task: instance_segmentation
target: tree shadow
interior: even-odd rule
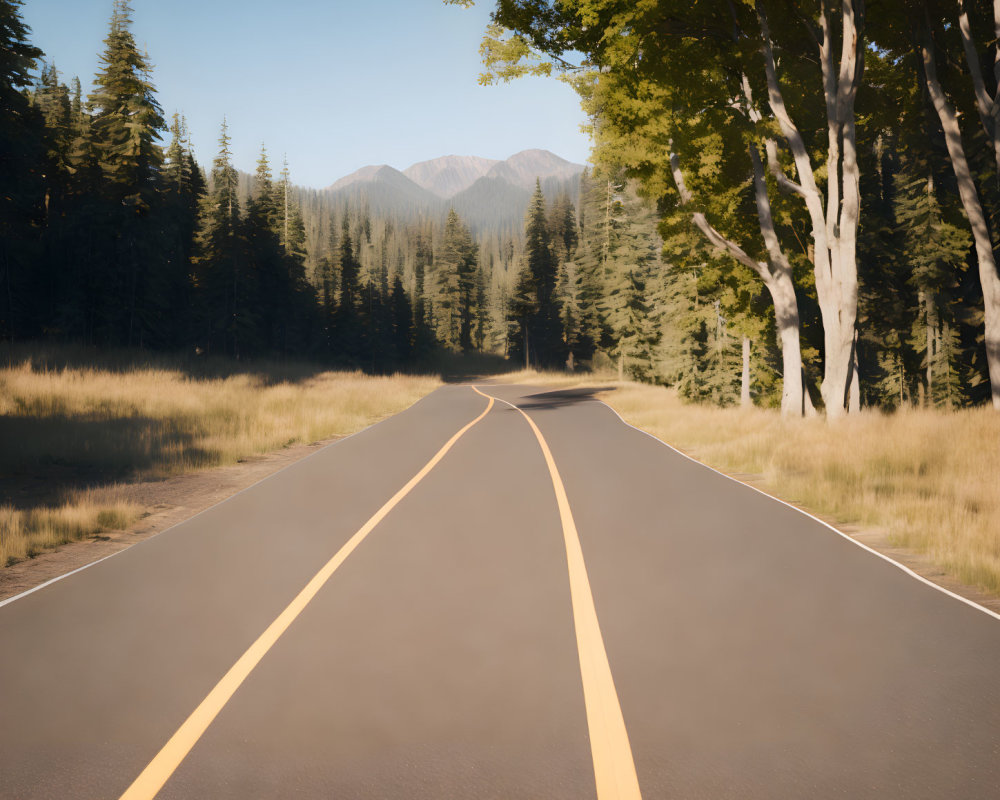
[[[613,387],[575,387],[570,389],[564,389],[538,393],[526,396],[517,404],[526,411],[535,410],[552,410],[589,401],[596,400],[598,394],[613,391]]]
[[[5,444],[0,451],[0,504],[22,509],[58,502],[67,492],[136,479],[162,477],[182,466],[205,466],[218,463],[219,454],[198,446],[193,435],[180,429],[174,421],[139,416],[114,419],[91,419],[60,414],[42,416],[0,415],[0,440]]]
[[[219,380],[239,376],[249,376],[264,386],[286,383],[298,383],[306,381],[324,372],[336,369],[350,370],[354,368],[301,360],[264,357],[240,360],[203,353],[194,349],[177,352],[167,352],[120,348],[104,348],[79,344],[61,344],[39,341],[5,345],[0,352],[0,366],[15,367],[30,361],[33,371],[40,372],[71,370],[94,370],[123,375],[142,370],[159,370],[177,372],[196,380]]]

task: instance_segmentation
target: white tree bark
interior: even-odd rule
[[[742,364],[741,387],[741,407],[745,409],[752,407],[750,387],[750,365],[751,341],[748,337],[744,336],[742,342]]]
[[[814,243],[813,262],[817,293],[824,329],[824,375],[821,389],[828,418],[837,418],[845,413],[852,396],[857,397],[851,386],[857,374],[853,367],[858,285],[857,280],[856,247],[860,208],[859,170],[857,161],[854,106],[863,71],[863,47],[859,27],[864,0],[841,0],[842,42],[839,69],[835,71],[830,11],[826,0],[820,2],[819,35],[815,37],[822,72],[828,124],[827,193],[825,200],[818,187],[813,166],[802,135],[787,109],[779,80],[767,16],[761,1],[756,4],[761,31],[769,104],[793,158],[799,179],[797,184],[782,173],[775,147],[768,146],[769,164],[781,187],[802,197],[810,218]]]
[[[755,196],[761,232],[769,257],[769,262],[760,262],[751,257],[733,241],[725,237],[710,224],[702,212],[692,213],[692,221],[714,247],[725,252],[737,261],[755,272],[763,281],[771,296],[775,309],[776,326],[782,349],[783,370],[782,415],[787,417],[802,416],[813,408],[804,401],[807,397],[803,387],[799,316],[790,263],[781,248],[774,226],[772,213],[759,155],[755,147],[750,147],[750,153],[754,171]],[[683,206],[689,204],[693,198],[686,185],[677,154],[671,154],[670,158],[673,177]]]
[[[926,85],[944,132],[949,156],[958,185],[961,200],[970,225],[976,250],[985,308],[985,340],[993,406],[1000,411],[1000,277],[981,200],[967,161],[956,111],[945,94],[938,78],[935,53],[929,25],[925,25],[921,47]]]
[[[966,7],[965,0],[958,0],[959,16],[959,27],[969,73],[972,79],[977,108],[983,129],[987,137],[992,143],[997,171],[997,179],[1000,180],[1000,48],[996,52],[994,66],[994,79],[997,91],[991,96],[987,89],[971,29],[971,25]],[[994,1],[994,36],[1000,39],[1000,2]]]

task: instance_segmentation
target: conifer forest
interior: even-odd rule
[[[484,43],[484,82],[560,73],[575,86],[591,121],[594,161],[569,187],[538,181],[521,225],[464,220],[458,209],[402,214],[364,199],[303,189],[264,147],[253,175],[233,167],[231,137],[254,137],[220,122],[217,153],[193,153],[184,116],[160,108],[149,58],[137,45],[128,0],[115,1],[93,88],[88,94],[33,45],[16,0],[0,0],[0,336],[11,342],[42,340],[223,355],[242,359],[298,357],[376,372],[417,370],[444,354],[489,354],[518,366],[576,370],[608,367],[637,380],[675,386],[684,398],[722,405],[750,403],[798,416],[823,408],[829,418],[867,407],[1000,405],[1000,73],[995,69],[1000,12],[981,0],[901,0],[866,11],[863,0],[800,2],[498,2]]]

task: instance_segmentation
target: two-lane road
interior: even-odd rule
[[[927,586],[806,516],[684,458],[621,421],[587,391],[543,392],[514,386],[443,387],[398,416],[321,451],[169,531],[0,608],[0,798],[594,798],[998,798],[1000,789],[1000,620]]]

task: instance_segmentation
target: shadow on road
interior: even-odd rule
[[[529,395],[522,399],[518,404],[524,411],[541,410],[552,410],[595,399],[599,393],[614,391],[612,387],[575,387],[571,389],[556,390]]]

